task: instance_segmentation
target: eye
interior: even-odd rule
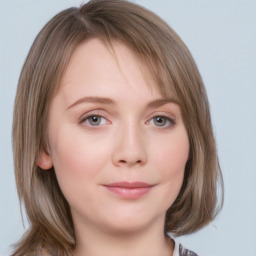
[[[173,119],[169,117],[158,115],[159,116],[155,116],[148,122],[158,127],[164,127],[162,128],[173,126],[175,123],[174,119]]]
[[[82,121],[85,123],[87,124],[85,125],[92,126],[100,126],[106,124],[107,122],[106,118],[103,117],[99,115],[92,115],[87,117]]]

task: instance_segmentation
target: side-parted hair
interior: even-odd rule
[[[175,95],[178,99],[182,114],[189,138],[190,146],[190,155],[185,170],[183,185],[177,198],[166,214],[165,232],[171,232],[176,235],[188,234],[197,230],[209,223],[216,215],[222,206],[223,198],[223,182],[218,160],[212,127],[208,101],[204,85],[196,65],[189,51],[178,35],[161,19],[153,13],[133,3],[121,0],[93,0],[77,8],[69,8],[59,13],[48,22],[37,36],[30,50],[22,70],[19,81],[15,103],[13,123],[13,146],[16,180],[19,197],[21,202],[25,207],[30,225],[29,229],[17,245],[13,256],[30,255],[38,255],[42,246],[54,249],[57,255],[65,256],[70,255],[76,245],[75,233],[69,206],[60,189],[55,175],[54,168],[46,171],[37,166],[37,159],[40,151],[46,147],[47,143],[48,112],[51,101],[59,88],[60,80],[68,64],[72,54],[79,44],[92,38],[97,38],[110,47],[117,41],[125,44],[139,57],[144,61],[146,67],[153,75],[157,89],[166,98]]]

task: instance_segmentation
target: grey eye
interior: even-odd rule
[[[106,119],[104,117],[96,115],[94,115],[87,117],[85,120],[86,124],[90,125],[91,126],[98,126],[102,125],[106,123]]]
[[[168,121],[169,121],[167,117],[160,116],[156,116],[154,117],[153,118],[153,123],[157,126],[161,126],[159,127],[165,126]]]

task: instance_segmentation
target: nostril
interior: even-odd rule
[[[119,163],[125,164],[129,164],[129,165],[132,164],[132,160],[130,164],[130,162],[130,161],[123,160],[119,160]],[[141,164],[142,162],[142,160],[136,160],[138,161],[134,161],[133,164]]]

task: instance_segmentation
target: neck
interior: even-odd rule
[[[123,231],[123,232],[118,231],[114,232],[107,232],[102,230],[96,229],[91,229],[87,227],[86,229],[76,229],[76,233],[77,243],[76,248],[74,252],[74,256],[131,256],[129,255],[138,256],[168,256],[172,255],[174,247],[174,242],[168,237],[164,234],[163,229],[160,225],[153,227],[149,225],[149,227],[143,230],[131,231],[127,232]],[[156,227],[160,227],[162,229]]]

